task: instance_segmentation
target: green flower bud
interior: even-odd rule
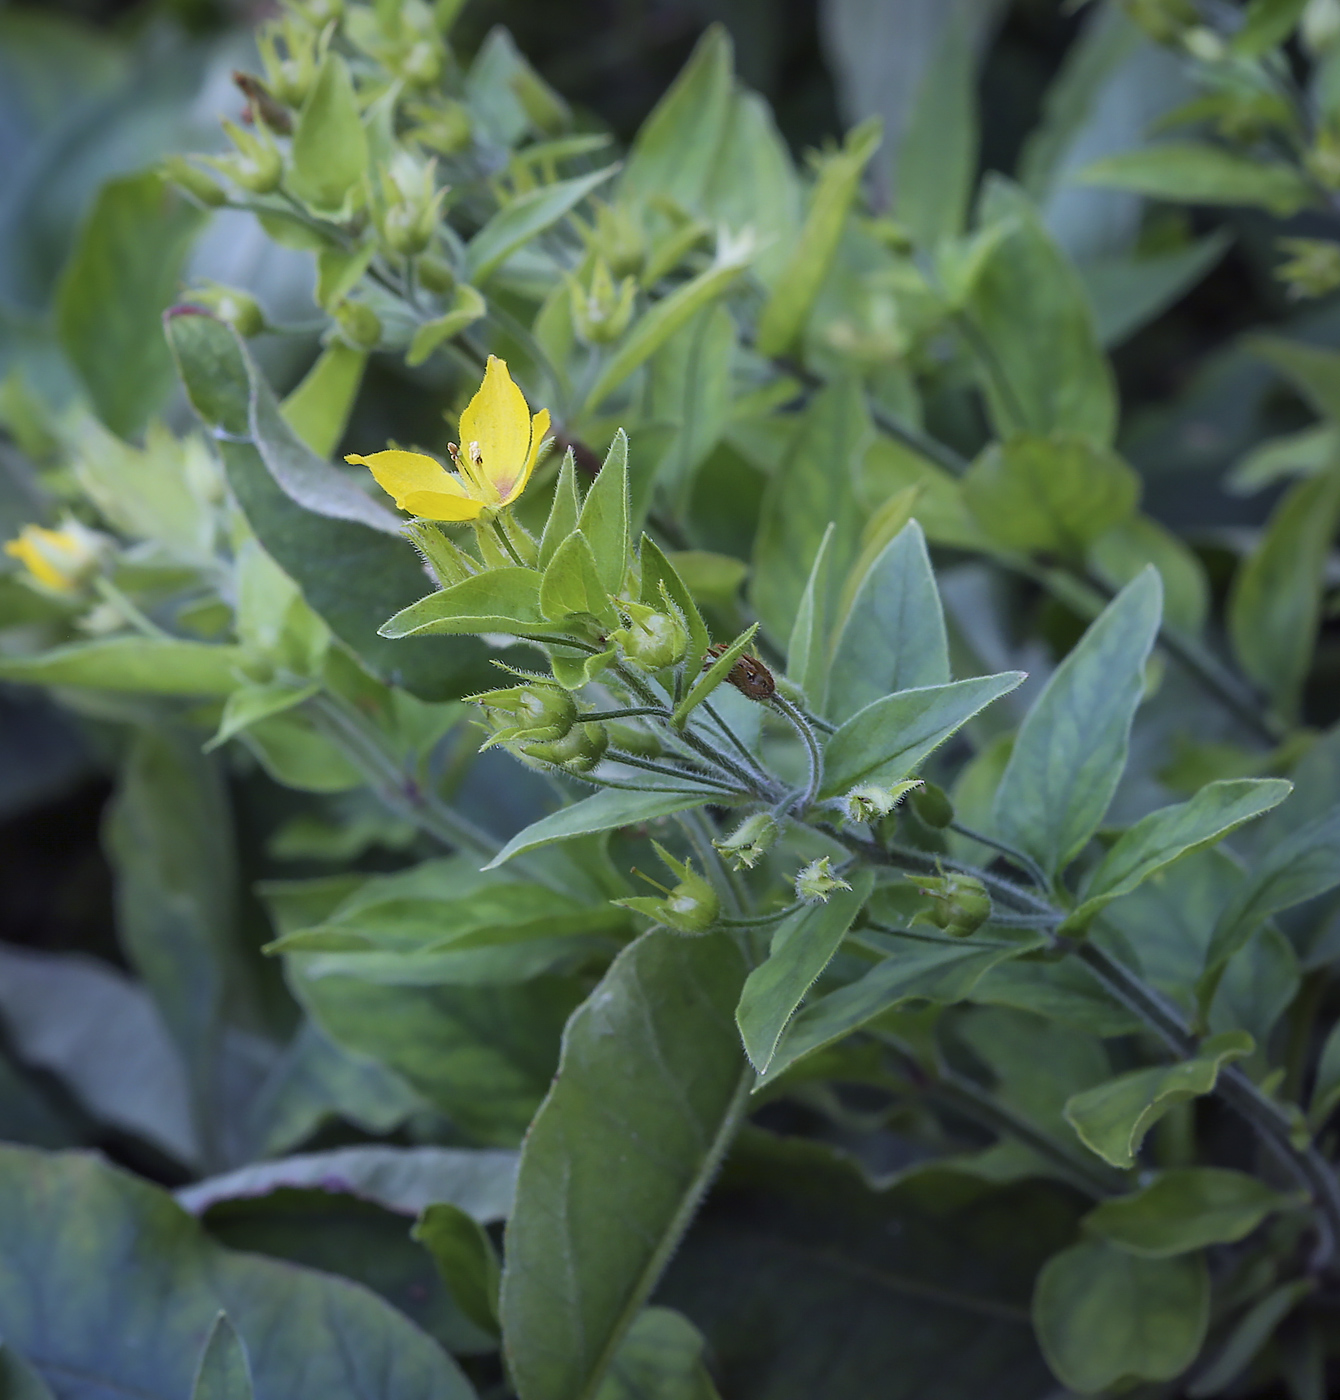
[[[205,157],[206,161],[244,189],[257,194],[271,193],[279,186],[283,172],[283,158],[267,128],[258,120],[253,131],[249,131],[226,119],[222,124],[234,145],[234,153],[220,157]]]
[[[323,47],[318,29],[289,15],[278,21],[262,25],[257,34],[257,47],[265,73],[265,86],[276,101],[294,109],[301,107],[315,82]]]
[[[485,747],[520,740],[541,742],[562,740],[570,734],[579,719],[577,705],[570,693],[560,687],[542,681],[475,694],[467,698],[481,706],[493,732]]]
[[[202,204],[210,208],[220,207],[227,202],[227,193],[213,178],[179,155],[170,155],[161,160],[160,167],[165,178]]]
[[[863,784],[853,788],[840,799],[838,805],[848,821],[868,823],[875,822],[892,811],[905,795],[921,786],[920,780],[907,780],[886,787],[875,784]]]
[[[831,857],[825,856],[811,861],[798,872],[795,878],[795,890],[797,899],[806,904],[826,903],[834,892],[852,889],[850,884],[835,874],[831,868]]]
[[[208,308],[219,319],[231,326],[245,339],[264,332],[267,325],[263,311],[256,299],[247,292],[216,283],[209,283],[202,287],[192,289],[190,293],[191,302]]]
[[[334,307],[334,315],[341,337],[355,349],[372,350],[378,345],[382,332],[381,321],[371,307],[362,302],[347,300]]]
[[[411,87],[429,88],[437,84],[442,76],[445,60],[445,50],[440,41],[430,37],[425,37],[412,44],[393,66]]]
[[[1229,48],[1224,39],[1214,30],[1202,25],[1196,25],[1186,30],[1181,36],[1181,41],[1186,51],[1194,58],[1206,63],[1217,63],[1222,61],[1228,56]]]
[[[452,99],[445,99],[433,104],[421,103],[408,107],[409,112],[418,123],[409,134],[416,142],[441,155],[454,155],[466,149],[471,144],[472,128],[469,112],[461,103]]]
[[[376,217],[382,241],[390,252],[399,255],[416,255],[428,247],[437,224],[441,205],[447,190],[436,188],[435,177],[436,161],[420,162],[402,150],[393,159],[388,169],[382,170],[379,206]]]
[[[931,924],[955,936],[961,937],[971,935],[989,919],[992,909],[990,897],[981,881],[974,877],[955,872],[943,877],[921,877],[917,883],[917,891],[932,902],[930,906],[917,914],[911,922]]]
[[[609,745],[608,735],[602,723],[587,723],[573,726],[564,738],[544,742],[516,741],[508,746],[523,758],[560,767],[575,773],[589,772],[600,763]]]
[[[424,254],[419,258],[417,266],[419,279],[424,288],[430,292],[441,295],[452,292],[456,285],[456,278],[450,265],[442,259],[430,254]]]
[[[732,834],[712,843],[718,852],[731,863],[734,869],[753,868],[762,857],[775,843],[781,834],[782,827],[770,813],[758,813],[746,819]]]
[[[664,752],[664,745],[656,733],[646,728],[614,721],[607,724],[611,745],[624,752],[638,756],[653,758],[658,756]]]
[[[645,262],[647,251],[647,241],[639,219],[630,206],[623,204],[610,205],[598,200],[595,204],[594,232],[587,236],[588,245],[605,261],[613,276],[621,278],[639,273]]]
[[[1289,238],[1278,240],[1277,245],[1282,252],[1290,255],[1286,261],[1277,266],[1276,274],[1288,287],[1290,297],[1296,300],[1322,296],[1340,287],[1340,244],[1322,240]]]
[[[597,259],[589,289],[584,289],[574,277],[569,283],[573,320],[581,338],[591,344],[608,344],[622,336],[632,317],[636,292],[636,280],[626,276],[616,290],[608,265],[601,259]]]
[[[679,862],[657,843],[652,843],[662,861],[678,878],[678,883],[669,891],[643,875],[648,883],[661,890],[664,898],[638,897],[614,901],[619,905],[644,914],[667,926],[689,934],[705,934],[715,925],[720,913],[720,900],[712,885],[694,870],[691,861]]]
[[[938,785],[931,783],[922,783],[910,799],[917,816],[926,826],[939,830],[947,828],[954,821],[954,808],[946,793]]]
[[[654,672],[673,667],[683,660],[688,648],[688,632],[678,616],[636,603],[625,602],[618,605],[629,620],[628,626],[610,633],[610,640],[618,643],[626,659],[643,670]]]

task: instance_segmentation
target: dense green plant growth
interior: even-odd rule
[[[468,63],[451,43],[457,3],[292,1],[262,29],[228,150],[172,158],[102,189],[61,277],[53,317],[74,394],[46,393],[37,355],[6,379],[0,411],[31,506],[0,574],[0,680],[47,690],[118,778],[105,827],[126,973],[84,956],[1,948],[0,1396],[346,1397],[1041,1399],[1062,1394],[1325,1396],[1336,1372],[1340,1205],[1332,1114],[1340,1102],[1340,737],[1331,624],[1340,505],[1340,359],[1328,300],[1292,335],[1256,336],[1245,350],[1293,386],[1316,420],[1233,455],[1230,487],[1279,499],[1234,532],[1152,513],[1159,423],[1124,425],[1109,353],[1198,283],[1229,239],[1133,197],[1327,215],[1340,185],[1340,7],[1320,1],[1094,6],[1012,178],[979,172],[972,7],[943,29],[892,151],[876,116],[797,163],[714,27],[623,154],[496,30]],[[212,217],[251,221],[310,274],[314,307],[299,325],[233,285],[179,285],[188,251]],[[1136,60],[1165,75],[1158,127],[1192,134],[1080,162],[1103,85]],[[1282,284],[1299,300],[1340,286],[1336,246],[1310,226],[1279,228]],[[1099,186],[1131,237],[1097,257],[1065,243],[1067,197]],[[53,1149],[89,1141],[80,1119],[114,1127],[130,1170]],[[286,344],[321,346],[288,393]]]

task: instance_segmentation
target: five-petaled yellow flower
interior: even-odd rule
[[[511,379],[505,362],[490,354],[482,386],[460,416],[460,446],[448,446],[456,468],[454,474],[429,455],[400,450],[386,450],[366,456],[348,455],[347,462],[368,466],[379,485],[394,498],[398,507],[424,519],[453,522],[472,521],[514,503],[526,486],[543,447],[551,416],[546,409],[531,416],[522,392]]]
[[[26,524],[18,537],[3,544],[5,553],[20,560],[34,579],[48,589],[59,592],[73,592],[97,564],[104,542],[103,538],[71,517],[58,529],[50,529],[34,524]]]

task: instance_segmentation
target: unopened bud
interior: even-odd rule
[[[853,788],[840,799],[839,804],[843,814],[851,822],[874,823],[892,811],[907,793],[921,786],[920,780],[907,780],[888,786],[873,784],[863,784]]]
[[[952,803],[944,790],[934,783],[922,783],[912,795],[910,800],[918,818],[927,826],[937,830],[942,830],[950,826],[954,819],[954,809]]]
[[[353,348],[363,350],[374,349],[380,341],[382,330],[381,321],[372,308],[363,302],[346,300],[334,308],[334,315],[341,337]]]
[[[981,881],[974,877],[955,872],[942,877],[922,877],[917,882],[917,892],[931,901],[928,907],[918,912],[911,922],[931,924],[952,935],[961,937],[971,935],[989,919],[992,909],[990,897]]]
[[[193,288],[190,293],[192,303],[206,307],[219,319],[231,326],[245,339],[262,333],[267,327],[265,316],[257,300],[247,292],[216,283],[209,283],[202,287]]]
[[[591,772],[600,762],[609,746],[608,733],[602,724],[586,723],[573,726],[563,738],[544,742],[516,741],[509,746],[513,752],[526,759],[559,767],[575,773]]]
[[[493,731],[485,746],[516,741],[555,741],[565,739],[573,729],[578,717],[577,705],[570,693],[558,686],[541,682],[510,687],[471,695],[467,698],[480,706]]]
[[[265,72],[265,85],[275,101],[293,109],[301,108],[315,81],[322,50],[321,36],[318,28],[309,23],[302,23],[294,15],[287,15],[282,20],[261,26],[257,34],[257,46]]]
[[[425,37],[412,44],[403,54],[395,65],[399,75],[412,87],[429,88],[437,84],[442,76],[445,58],[444,46],[435,38]]]
[[[584,289],[574,277],[569,283],[573,320],[579,334],[589,344],[608,344],[622,336],[632,317],[636,292],[636,281],[631,277],[625,277],[620,285],[616,288],[608,266],[603,259],[597,259],[589,289]]]
[[[628,626],[610,633],[610,640],[618,643],[626,659],[641,669],[651,672],[660,671],[674,666],[684,659],[688,645],[688,635],[685,626],[677,616],[636,603],[628,602],[619,605],[628,618]]]
[[[613,205],[598,200],[595,204],[594,232],[588,236],[589,246],[605,261],[613,276],[621,278],[639,273],[645,261],[647,249],[646,237],[638,217],[630,206],[621,203]]]
[[[710,931],[720,915],[720,899],[711,884],[694,870],[691,861],[679,862],[657,843],[652,843],[659,857],[678,878],[678,883],[668,890],[643,875],[648,883],[662,890],[663,898],[638,897],[614,901],[619,905],[647,915],[668,927],[690,934],[700,934]]]
[[[212,177],[179,155],[171,155],[164,158],[159,165],[164,177],[200,203],[210,208],[220,207],[227,202],[227,193]]]
[[[411,114],[418,123],[411,131],[412,138],[421,145],[441,155],[454,155],[466,149],[470,144],[472,136],[472,124],[468,110],[458,101],[449,99],[430,105],[423,103],[409,108]]]
[[[1220,63],[1228,56],[1229,48],[1224,39],[1214,30],[1202,25],[1196,25],[1186,30],[1181,37],[1181,41],[1186,51],[1193,57],[1205,63]]]
[[[781,835],[782,827],[770,813],[758,813],[746,819],[732,834],[713,842],[714,848],[738,870],[754,867]]]
[[[831,857],[825,856],[811,861],[798,872],[795,878],[795,890],[797,899],[806,904],[826,903],[833,893],[852,889],[851,885],[833,872],[831,868]]]
[[[244,189],[257,194],[269,194],[279,187],[283,172],[283,158],[268,129],[258,118],[254,130],[247,130],[228,120],[222,123],[235,148],[233,153],[219,157],[206,157],[206,161]]]
[[[427,291],[441,295],[451,292],[456,286],[455,274],[447,262],[430,254],[423,254],[417,262],[419,281]]]

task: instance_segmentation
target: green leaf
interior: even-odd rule
[[[689,646],[684,662],[686,674],[693,675],[699,671],[710,644],[710,636],[693,596],[672,562],[649,536],[643,535],[639,547],[639,560],[641,576],[640,600],[645,607],[660,608],[664,606],[661,586],[679,611],[689,634]]]
[[[686,939],[667,932],[649,932],[623,952],[567,1028],[557,1080],[525,1138],[516,1201],[507,1229],[501,1308],[509,1367],[522,1400],[574,1400],[591,1397],[689,1222],[734,1134],[749,1077],[732,1016],[747,970],[736,944],[721,936]]]
[[[536,236],[557,223],[617,171],[616,165],[601,170],[539,187],[518,196],[505,205],[476,233],[466,248],[463,272],[466,281],[479,287],[514,253]]]
[[[826,594],[817,614],[835,625],[837,596],[858,551],[862,512],[856,497],[856,481],[871,438],[870,416],[859,383],[851,379],[836,382],[817,393],[802,415],[785,456],[766,488],[754,545],[750,597],[767,633],[779,640],[789,637],[814,562],[830,521],[834,526]]]
[[[741,250],[725,260],[719,259],[702,272],[667,295],[658,299],[638,318],[620,344],[607,361],[586,399],[586,410],[593,412],[617,389],[700,311],[721,296],[743,272],[752,254],[749,250]]]
[[[632,145],[620,185],[620,196],[643,204],[662,196],[691,211],[697,208],[714,173],[717,152],[725,134],[733,87],[733,54],[729,31],[720,24],[707,28],[689,60],[640,129]]]
[[[1105,1200],[1084,1218],[1084,1229],[1126,1252],[1151,1258],[1184,1254],[1216,1244],[1231,1244],[1243,1239],[1272,1213],[1298,1207],[1299,1198],[1279,1193],[1251,1174],[1222,1168],[1196,1167],[1164,1171],[1138,1192]]]
[[[1072,1097],[1065,1106],[1065,1116],[1088,1147],[1113,1166],[1129,1169],[1146,1134],[1175,1104],[1213,1092],[1222,1065],[1249,1053],[1253,1047],[1252,1037],[1239,1030],[1212,1037],[1203,1042],[1198,1056],[1172,1065],[1135,1070]]]
[[[1132,514],[1092,542],[1087,560],[1095,575],[1115,593],[1128,584],[1150,563],[1159,570],[1164,590],[1164,621],[1196,637],[1203,631],[1210,605],[1209,586],[1205,569],[1197,555],[1181,538],[1147,515]]]
[[[317,283],[314,294],[317,305],[329,313],[354,290],[363,277],[377,252],[377,243],[370,239],[351,248],[324,244],[317,251]],[[344,343],[335,340],[332,345]]]
[[[456,1303],[470,1320],[487,1332],[498,1333],[500,1266],[491,1238],[481,1224],[457,1206],[444,1202],[427,1205],[412,1230],[412,1237],[430,1252],[441,1276]]]
[[[264,769],[276,782],[299,791],[318,793],[348,792],[365,784],[364,773],[331,739],[314,728],[305,716],[286,711],[253,721],[240,737],[242,742],[256,757]]]
[[[299,687],[283,682],[271,682],[263,684],[248,684],[234,691],[227,699],[217,732],[205,746],[205,751],[212,751],[248,728],[270,717],[294,708],[320,691],[321,683],[315,682]]]
[[[387,618],[423,595],[427,579],[411,547],[351,521],[331,519],[304,509],[285,492],[249,439],[251,383],[239,344],[228,327],[208,316],[194,314],[169,317],[166,331],[190,400],[207,427],[223,430],[216,435],[231,491],[264,549],[300,588],[305,600],[369,671],[427,700],[452,699],[490,685],[495,675],[482,642],[459,642],[448,648],[433,640],[387,640],[377,632]]]
[[[362,182],[369,163],[369,147],[349,69],[344,59],[332,50],[327,50],[296,124],[292,142],[289,187],[293,194],[320,212],[336,215],[343,213],[347,202]]]
[[[546,568],[558,547],[577,527],[581,504],[576,484],[575,459],[572,450],[568,449],[562,460],[550,509],[539,546],[538,563],[541,570]]]
[[[426,597],[395,614],[380,629],[382,635],[394,639],[419,635],[461,634],[491,631],[528,632],[549,630],[549,623],[540,607],[541,574],[515,565],[486,571]]]
[[[841,152],[824,157],[795,248],[774,285],[760,315],[754,342],[760,354],[773,357],[789,353],[800,339],[817,296],[832,263],[849,212],[857,196],[863,170],[882,140],[882,121],[871,116],[847,133]]]
[[[1207,785],[1190,801],[1153,812],[1125,831],[1100,862],[1087,883],[1080,905],[1067,919],[1063,929],[1083,928],[1106,904],[1126,894],[1178,858],[1214,844],[1238,828],[1275,807],[1291,793],[1293,784],[1281,779],[1246,779],[1215,782]]]
[[[1313,1132],[1318,1132],[1340,1103],[1340,1022],[1331,1029],[1324,1043],[1318,1064],[1315,1082],[1308,1112],[1308,1125]]]
[[[615,1353],[606,1376],[595,1394],[595,1400],[720,1400],[703,1361],[705,1342],[700,1332],[682,1314],[665,1307],[647,1307],[637,1316]]]
[[[1303,1278],[1280,1285],[1258,1300],[1237,1323],[1220,1351],[1187,1388],[1187,1395],[1197,1400],[1203,1397],[1222,1394],[1247,1368],[1265,1346],[1279,1325],[1317,1286],[1311,1278]]]
[[[226,1312],[251,1356],[256,1393],[294,1400],[470,1400],[474,1392],[446,1353],[391,1306],[346,1280],[220,1247],[162,1191],[87,1154],[49,1155],[13,1146],[0,1146],[0,1332],[16,1351],[36,1357],[36,1370],[70,1394],[70,1376],[80,1377],[75,1393],[132,1394],[159,1400],[180,1400],[191,1391],[201,1345],[221,1311]]]
[[[55,1400],[55,1396],[38,1373],[12,1348],[0,1342],[0,1396],[5,1400]]]
[[[69,644],[30,656],[0,658],[0,680],[29,684],[65,685],[146,694],[212,697],[226,697],[241,685],[238,668],[246,658],[242,648],[178,640],[126,636],[99,641]]]
[[[1281,163],[1268,163],[1207,143],[1184,141],[1163,144],[1102,158],[1086,166],[1076,178],[1084,183],[1122,189],[1179,203],[1259,206],[1278,216],[1287,217],[1314,203],[1313,187],[1298,168]]]
[[[487,302],[474,287],[461,283],[454,290],[452,309],[443,315],[420,325],[415,332],[406,355],[406,365],[416,367],[426,362],[438,347],[483,317],[487,311]]]
[[[284,400],[281,407],[282,418],[301,442],[322,460],[328,459],[341,441],[361,385],[368,357],[368,351],[355,349],[342,341],[336,340],[326,347],[303,379]]]
[[[253,1390],[250,1364],[247,1349],[224,1312],[220,1311],[205,1341],[191,1393],[191,1400],[252,1400]]]
[[[582,505],[578,526],[591,549],[600,583],[606,594],[617,594],[623,586],[629,543],[628,446],[627,435],[620,429],[616,433],[606,458]]]
[[[768,957],[748,975],[736,1012],[736,1019],[748,1058],[760,1075],[766,1073],[788,1022],[807,993],[832,958],[869,895],[872,881],[869,870],[857,873],[851,890],[835,892],[826,903],[801,909],[779,923],[773,933]]]
[[[1229,633],[1242,669],[1264,690],[1286,717],[1296,717],[1302,687],[1310,670],[1321,609],[1326,561],[1340,512],[1340,471],[1332,470],[1294,485],[1273,511],[1260,543],[1237,573],[1228,604]]]
[[[550,623],[562,623],[575,616],[580,627],[588,619],[593,619],[607,627],[615,625],[615,615],[608,590],[603,583],[600,569],[590,543],[579,527],[561,543],[543,572],[538,594],[540,611]]]
[[[1072,557],[1080,555],[1089,544],[1132,514],[1140,496],[1140,478],[1117,454],[1079,436],[1055,434],[1049,437],[1021,434],[991,445],[975,462],[962,483],[965,500],[989,539],[1008,548],[1029,551],[1049,551]]]
[[[1000,674],[900,692],[873,702],[844,723],[826,743],[822,797],[838,796],[860,783],[890,784],[908,777],[929,754],[990,703],[1015,689],[1026,678],[1023,672],[1005,672]]]
[[[1200,1256],[1144,1260],[1100,1242],[1084,1242],[1053,1256],[1039,1275],[1033,1306],[1034,1325],[1047,1361],[1057,1378],[1072,1389],[1089,1395],[1132,1379],[1169,1380],[1183,1372],[1198,1356],[1209,1321],[1210,1287],[1205,1265]]]
[[[1268,335],[1253,335],[1244,340],[1245,348],[1274,367],[1323,418],[1333,421],[1340,420],[1340,353],[1327,347],[1308,344]]]
[[[994,966],[1038,946],[1036,940],[1025,939],[1016,944],[972,939],[901,938],[892,935],[878,941],[887,955],[859,980],[810,1002],[792,1019],[783,1034],[761,1084],[775,1080],[796,1062],[858,1029],[899,1004],[914,999],[950,1004],[967,998],[979,980]]]
[[[1100,343],[1109,351],[1120,346],[1178,302],[1197,285],[1221,262],[1234,238],[1226,227],[1165,251],[1087,258],[1078,269],[1093,310]]]
[[[1054,673],[1023,722],[996,795],[993,820],[997,833],[1034,857],[1049,875],[1059,872],[1081,851],[1102,821],[1125,766],[1134,713],[1143,695],[1143,669],[1159,627],[1161,612],[1161,582],[1155,569],[1147,568],[1112,601]]]
[[[898,154],[894,215],[921,247],[934,248],[941,238],[961,235],[978,167],[977,52],[969,25],[957,14],[945,25],[937,49],[923,70]]]
[[[1242,25],[1233,36],[1231,47],[1235,53],[1248,57],[1259,57],[1272,48],[1285,42],[1302,17],[1308,0],[1250,0]]]
[[[1079,278],[1023,193],[996,175],[987,180],[982,217],[995,231],[969,289],[964,308],[986,353],[979,370],[993,422],[1002,438],[1022,431],[1043,436],[1058,432],[1083,436],[1103,447],[1111,442],[1116,428],[1117,404],[1113,375],[1098,341],[1091,310]]]
[[[759,623],[753,623],[731,642],[693,682],[686,694],[675,708],[672,717],[673,726],[682,729],[695,708],[707,699],[717,687],[724,683],[740,658],[749,648],[758,630]]]
[[[825,709],[830,666],[831,613],[835,595],[831,584],[830,547],[836,526],[830,521],[824,532],[796,611],[787,650],[786,676],[799,686],[810,704],[821,712]]]
[[[836,644],[829,674],[829,718],[841,723],[870,703],[899,691],[943,685],[949,682],[948,647],[943,612],[921,526],[913,520],[884,548],[861,582]]]
[[[187,254],[205,216],[159,175],[149,172],[110,181],[102,187],[68,261],[56,294],[56,324],[61,346],[78,372],[101,420],[122,438],[134,435],[165,403],[172,386],[172,365],[158,328],[160,314],[176,294]]]

